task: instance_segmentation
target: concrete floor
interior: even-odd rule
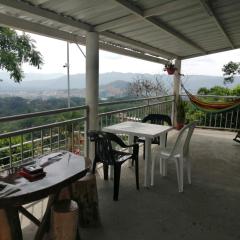
[[[240,144],[236,143],[232,140],[235,134],[230,132],[196,129],[191,142],[190,148],[192,163],[192,185],[188,185],[185,178],[184,193],[179,193],[177,187],[175,164],[170,162],[168,166],[168,177],[161,177],[159,174],[159,164],[157,163],[155,175],[155,186],[148,189],[143,187],[143,161],[140,157],[140,177],[141,187],[139,192],[135,187],[135,181],[133,169],[126,166],[122,170],[120,187],[119,202],[112,201],[113,187],[112,181],[104,181],[98,174],[98,185],[99,203],[101,219],[101,226],[96,228],[89,228],[81,229],[81,235],[82,239],[97,240],[131,240],[135,239],[140,240],[153,240],[157,239],[176,240],[180,239],[199,240],[208,239],[215,240],[232,240],[240,239]],[[24,239],[32,239],[33,227],[29,226],[24,229]],[[176,136],[176,132],[172,131],[168,138],[169,144],[172,144]],[[154,148],[154,153],[157,158],[158,148]]]
[[[177,189],[176,171],[174,163],[169,163],[168,172],[168,176],[163,178],[159,176],[159,169],[157,164],[155,176],[155,186],[148,189],[141,187],[140,191],[136,191],[134,178],[133,169],[126,167],[123,169],[121,178],[119,202],[112,202],[112,181],[106,181],[99,179],[98,184],[100,211],[102,227],[96,228],[82,229],[82,239],[101,240],[116,240],[120,239],[131,240],[135,239],[140,240],[170,239],[173,240],[178,239],[201,240],[205,239],[218,240],[232,240],[240,239],[240,144],[236,143],[232,140],[235,134],[230,132],[196,129],[191,142],[192,170],[192,185],[188,185],[185,179],[184,193],[179,193]],[[172,144],[174,136],[173,132],[169,139]],[[141,170],[141,184],[143,186],[143,174]],[[143,161],[140,161],[142,170],[143,165]],[[158,149],[154,149],[156,154]]]

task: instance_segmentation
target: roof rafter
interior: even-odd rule
[[[40,34],[44,36],[75,43],[80,43],[78,44],[85,45],[86,41],[85,37],[83,37],[70,33],[49,27],[36,23],[32,23],[23,19],[19,19],[15,17],[11,17],[7,15],[0,13],[0,21],[1,25],[13,27],[20,30],[24,30],[29,32],[34,33]],[[122,54],[127,56],[134,57],[140,59],[158,63],[164,64],[168,61],[149,55],[148,55],[127,49],[122,48],[111,45],[100,41],[99,44],[100,49],[113,52],[113,53]]]
[[[125,25],[131,22],[134,22],[139,21],[139,17],[135,16],[137,15],[129,15],[116,19],[113,20],[108,22],[97,25],[94,28],[95,31],[100,32],[107,30],[111,30],[113,28],[120,27]]]
[[[101,46],[100,44],[102,50],[111,51],[112,53],[114,49],[114,53],[118,53],[123,55],[132,57],[140,59],[145,60],[162,64],[164,64],[164,65],[168,63],[168,61],[163,59],[158,58],[150,55],[148,55],[141,53],[133,51],[131,51],[126,49],[114,47],[114,48],[110,45]]]
[[[143,20],[152,24],[152,25],[176,38],[176,39],[180,40],[186,44],[196,49],[201,52],[206,53],[206,52],[203,48],[199,46],[195,43],[180,33],[166,25],[165,23],[161,22],[153,17],[149,17],[145,18],[144,13],[144,11],[140,9],[140,8],[126,0],[113,0],[116,2],[120,5],[124,7],[129,11]]]
[[[5,6],[21,10],[22,11],[30,13],[30,14],[40,16],[51,20],[78,28],[80,28],[87,31],[92,31],[93,29],[94,28],[90,25],[79,21],[77,21],[72,18],[68,17],[58,14],[55,13],[33,5],[22,1],[6,0],[0,0],[0,4],[5,5]]]
[[[168,51],[161,50],[157,48],[147,45],[141,42],[130,39],[131,38],[124,37],[120,35],[107,31],[104,32],[102,32],[101,35],[106,37],[110,39],[114,39],[114,40],[119,42],[121,43],[125,43],[136,47],[142,50],[146,50],[152,54],[156,54],[164,56],[167,58],[175,58],[180,57],[172,53],[166,52]]]
[[[160,4],[152,8],[151,8],[144,10],[142,14],[145,18],[153,16],[158,16],[162,14],[166,13],[175,9],[176,7],[176,3],[186,6],[191,5],[194,3],[188,0],[174,0],[173,2],[169,2],[164,4]],[[138,16],[132,14],[119,18],[115,19],[111,21],[97,25],[94,29],[95,30],[99,32],[107,30],[111,30],[113,28],[120,27],[124,25],[126,25],[126,23],[139,21],[140,19]]]
[[[0,4],[4,5],[8,7],[22,11],[36,16],[40,16],[47,19],[61,23],[65,25],[73,27],[77,29],[81,29],[87,31],[94,31],[94,29],[92,25],[78,21],[78,20],[50,11],[46,9],[41,8],[20,0],[21,1],[11,0],[0,0]],[[131,47],[136,47],[140,46],[141,50],[147,51],[145,52],[147,53],[154,54],[153,49],[154,49],[155,53],[169,59],[177,56],[169,52],[156,48],[153,48],[146,44],[130,39],[129,38],[127,44],[133,46]],[[123,43],[125,42],[123,41],[124,37],[123,36],[121,41],[118,39],[122,37],[119,35],[112,35],[107,32],[103,32],[99,34],[106,36],[107,34],[108,36],[107,37],[111,39],[119,41]],[[57,30],[53,28],[48,28],[52,30],[49,30],[54,32]],[[39,26],[44,27],[44,25],[38,24]],[[46,34],[44,33],[40,33],[44,35]],[[37,33],[36,30],[35,33]]]
[[[220,21],[217,16],[216,14],[206,0],[199,0],[200,5],[201,5],[204,10],[216,25],[221,32],[222,34],[229,43],[229,44],[232,48],[233,50],[235,47],[232,41],[226,32],[224,28],[220,22]]]
[[[175,1],[168,2],[164,4],[160,4],[152,8],[147,9],[143,11],[143,16],[145,17],[158,16],[162,14],[164,14],[173,10],[176,8],[176,4],[183,5],[185,7],[186,7],[193,4],[193,2],[188,0],[173,0]]]

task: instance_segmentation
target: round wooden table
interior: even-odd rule
[[[59,152],[51,153],[42,157],[37,159],[38,164],[43,167],[46,174],[46,176],[41,179],[31,182],[17,173],[12,174],[0,173],[0,181],[12,184],[17,187],[19,191],[0,198],[0,208],[5,210],[11,231],[12,239],[22,240],[22,232],[18,213],[20,212],[30,219],[33,222],[39,226],[38,230],[34,239],[38,240],[42,239],[44,234],[48,229],[50,217],[51,207],[56,200],[60,191],[82,177],[89,171],[85,158],[66,151],[61,151]],[[25,209],[21,206],[44,198],[50,196],[44,216],[41,222]]]

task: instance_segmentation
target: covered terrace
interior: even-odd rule
[[[171,115],[175,125],[176,119],[176,113],[175,102],[180,93],[180,82],[181,62],[190,58],[240,48],[240,2],[236,0],[225,1],[221,0],[208,1],[204,0],[109,0],[72,0],[68,1],[60,0],[0,0],[0,25],[6,26],[70,42],[86,45],[86,105],[78,108],[2,118],[0,122],[8,122],[31,117],[46,116],[60,112],[83,111],[83,117],[71,121],[36,127],[3,134],[0,137],[10,139],[28,133],[51,129],[48,137],[52,140],[60,130],[60,126],[79,122],[85,139],[84,150],[85,156],[93,157],[86,140],[86,131],[96,129],[113,123],[111,115],[115,116],[114,121],[120,121],[120,112],[130,117],[138,117],[150,112],[159,112]],[[161,238],[168,239],[240,239],[238,210],[239,196],[239,144],[232,142],[234,134],[230,132],[197,129],[191,143],[191,154],[193,162],[193,186],[187,186],[184,194],[178,194],[175,177],[175,169],[170,166],[168,178],[160,178],[156,171],[156,185],[148,190],[142,187],[139,193],[134,189],[129,168],[124,168],[121,185],[121,197],[119,203],[111,202],[112,182],[102,182],[101,176],[98,181],[100,212],[102,220],[102,226],[95,229],[82,230],[82,239],[123,239],[152,239]],[[100,113],[100,108],[105,104],[98,104],[99,80],[99,49],[161,64],[165,64],[173,60],[177,69],[173,76],[174,84],[172,95],[165,97],[148,100],[142,99],[143,105],[126,109],[120,109],[110,112]],[[239,117],[235,118],[233,123],[218,126],[205,123],[213,116],[202,121],[200,125],[207,127],[231,130],[240,130]],[[32,157],[44,153],[44,139],[31,139],[32,145],[31,151]],[[31,225],[25,228],[25,239],[32,239]],[[60,149],[62,140],[58,138],[56,146]],[[54,150],[53,141],[48,149]],[[14,158],[10,150],[10,162]],[[24,154],[16,152],[22,159]],[[35,148],[37,141],[42,145]],[[57,128],[56,134],[51,130]],[[12,149],[16,146],[9,144]],[[174,133],[170,140],[173,141]],[[24,146],[20,142],[18,146]]]

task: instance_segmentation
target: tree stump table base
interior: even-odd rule
[[[100,225],[100,220],[98,204],[98,197],[96,181],[96,176],[93,174],[89,174],[72,184],[72,199],[73,199],[78,203],[79,211],[79,223],[81,227],[96,227]]]
[[[76,236],[79,234],[78,229],[78,206],[76,202],[71,200],[62,200],[57,202],[56,202],[52,208],[52,219],[51,217],[52,225],[51,223],[52,229],[52,236],[51,240],[76,240],[80,236]]]

